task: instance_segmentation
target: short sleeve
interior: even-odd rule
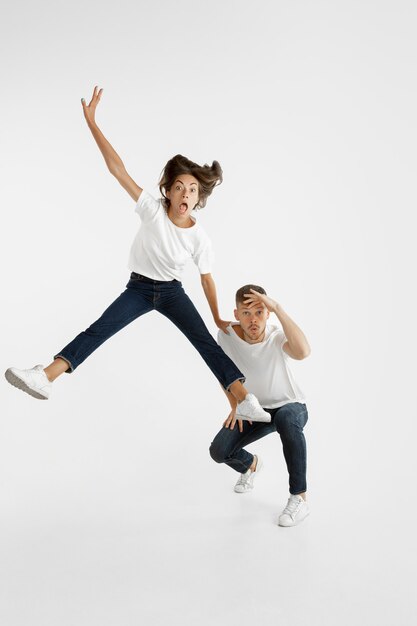
[[[193,262],[197,265],[200,274],[204,274],[211,273],[214,260],[214,254],[211,242],[207,235],[203,234],[205,235],[200,239],[195,252],[193,255]]]
[[[136,204],[135,211],[140,216],[143,221],[148,221],[153,219],[158,212],[161,206],[161,202],[157,200],[145,190],[142,191]]]
[[[230,335],[228,335],[223,331],[219,329],[217,336],[217,342],[218,344],[222,349],[225,353],[225,354],[231,358],[231,340]],[[231,330],[231,324],[228,328],[229,332],[235,332]]]
[[[281,349],[282,350],[284,355],[286,355],[286,354],[283,350],[283,346],[287,340],[287,339],[283,331],[278,329],[275,340],[277,344]]]

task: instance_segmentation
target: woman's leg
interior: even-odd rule
[[[137,318],[153,309],[152,300],[149,296],[149,286],[135,284],[135,281],[130,281],[126,289],[104,312],[91,326],[81,333],[58,353],[54,356],[54,361],[45,370],[47,376],[51,375],[52,380],[65,371],[69,373],[73,371],[94,351],[109,338]]]
[[[224,352],[211,335],[196,308],[179,283],[168,290],[162,291],[154,307],[175,324],[198,351],[210,369],[225,389],[233,387],[235,392],[239,395],[238,401],[244,400],[247,392],[239,381],[244,380],[244,376],[228,356]]]

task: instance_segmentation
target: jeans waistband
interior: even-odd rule
[[[154,284],[158,284],[179,283],[181,282],[175,279],[174,279],[170,281],[164,281],[153,279],[150,278],[143,275],[141,275],[135,272],[131,272],[130,278],[133,279],[139,280],[143,282]]]

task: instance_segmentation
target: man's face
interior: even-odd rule
[[[263,340],[267,320],[269,316],[269,311],[263,303],[256,304],[256,306],[249,307],[240,302],[234,312],[236,320],[239,321],[244,335],[244,339],[252,343],[255,343]]]
[[[182,174],[175,180],[170,190],[165,194],[170,201],[169,211],[172,216],[178,218],[183,218],[189,216],[198,202],[199,196],[199,188],[197,179],[193,176],[188,174]]]

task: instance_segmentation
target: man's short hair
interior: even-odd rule
[[[258,292],[266,295],[266,292],[264,288],[260,286],[252,284],[248,284],[246,285],[241,287],[236,293],[236,305],[243,304],[246,298],[245,298],[244,294],[250,294],[250,289],[253,289]]]

